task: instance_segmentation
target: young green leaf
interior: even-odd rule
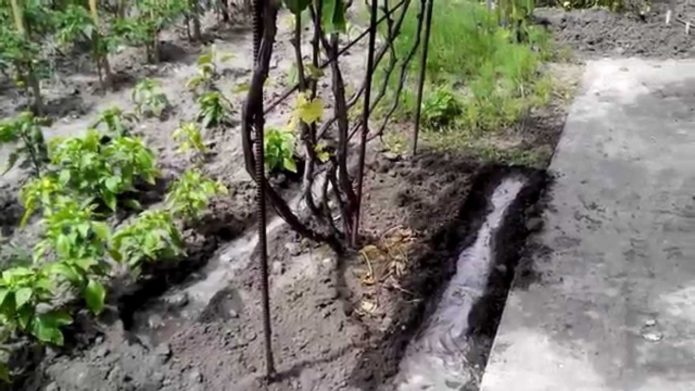
[[[342,33],[346,32],[347,21],[346,18],[346,3],[342,0],[323,0],[322,9],[322,22],[325,33],[341,32]]]
[[[26,167],[31,166],[36,177],[40,176],[42,171],[48,162],[48,151],[41,127],[47,120],[35,116],[30,112],[24,112],[15,118],[0,122],[0,144],[7,143],[18,143],[15,150],[11,152],[8,157],[8,161],[3,174],[7,172],[14,167],[17,162],[21,160],[20,167]]]
[[[84,289],[83,295],[87,304],[88,308],[97,316],[103,310],[106,293],[104,286],[99,282],[91,278]]]
[[[313,124],[321,119],[323,112],[323,103],[320,98],[310,99],[305,92],[300,92],[298,96],[295,110],[296,114],[300,120],[307,124]]]
[[[131,223],[119,228],[113,236],[111,250],[115,260],[126,263],[133,268],[137,268],[145,261],[150,262],[161,260],[174,259],[183,253],[183,240],[171,213],[165,210],[149,210],[142,213]]]
[[[30,300],[33,294],[33,292],[32,288],[28,287],[23,287],[18,289],[15,293],[15,298],[16,308],[20,308]]]
[[[169,105],[168,97],[160,90],[160,85],[157,81],[150,79],[145,79],[136,84],[131,97],[136,106],[137,114],[150,116],[161,117],[164,111]]]
[[[268,128],[264,138],[264,146],[266,167],[269,171],[284,170],[294,173],[298,172],[294,158],[294,135],[288,131],[284,131],[272,128]]]
[[[200,215],[207,206],[210,198],[216,195],[228,193],[226,187],[222,184],[207,178],[197,169],[189,169],[183,173],[179,179],[173,183],[168,192],[165,199],[168,207],[174,215],[194,220],[200,217]]]
[[[64,343],[64,336],[59,327],[72,323],[71,317],[63,312],[56,311],[37,315],[31,323],[32,333],[39,341],[56,345],[61,347]]]

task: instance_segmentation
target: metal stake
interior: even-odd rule
[[[433,9],[433,0],[428,0],[426,13],[425,36],[423,46],[423,50],[421,58],[419,81],[417,94],[417,98],[415,120],[415,126],[412,145],[412,155],[415,156],[417,152],[417,146],[419,134],[421,113],[421,109],[424,85],[426,74],[426,69],[430,35]]]
[[[371,7],[368,54],[366,74],[367,79],[365,87],[364,106],[362,116],[362,129],[359,154],[358,174],[357,178],[358,182],[356,194],[356,201],[352,231],[351,245],[357,246],[359,235],[360,214],[362,193],[367,139],[369,131],[370,100],[374,63],[374,57],[376,33],[377,24],[378,0],[372,0]]]

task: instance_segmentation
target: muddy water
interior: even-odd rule
[[[238,271],[248,267],[252,259],[252,255],[258,243],[257,229],[253,228],[249,230],[242,236],[220,247],[205,267],[200,271],[191,275],[186,283],[180,286],[172,288],[154,302],[147,305],[133,316],[134,323],[130,330],[153,346],[168,339],[185,324],[198,318],[208,305],[216,294],[223,291],[234,298],[229,305],[228,311],[230,316],[240,312],[244,299],[238,291],[227,292]],[[283,225],[283,221],[276,216],[267,224],[267,231],[269,236]]]
[[[468,385],[476,382],[474,370],[467,359],[474,348],[468,336],[473,325],[469,324],[469,315],[475,304],[483,297],[491,272],[495,266],[495,256],[492,244],[497,231],[504,219],[506,212],[526,182],[525,178],[518,176],[512,176],[504,179],[494,191],[491,197],[491,210],[478,231],[475,242],[460,253],[456,265],[456,272],[445,291],[433,314],[407,349],[395,382],[398,390],[404,391],[429,389],[434,390],[461,390]]]

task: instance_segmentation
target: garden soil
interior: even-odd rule
[[[572,48],[579,58],[612,57],[630,57],[681,58],[690,57],[695,54],[695,46],[692,33],[688,33],[684,23],[695,23],[695,4],[687,1],[677,1],[671,22],[667,25],[665,21],[669,2],[659,0],[651,3],[649,10],[642,17],[636,12],[614,13],[604,9],[594,9],[566,11],[558,8],[538,8],[534,14],[539,23],[547,25],[554,34],[557,41]]]
[[[369,390],[383,387],[395,373],[407,343],[416,331],[430,302],[451,276],[454,257],[481,221],[485,191],[506,169],[467,156],[424,150],[411,160],[375,141],[367,165],[363,214],[364,252],[338,256],[327,248],[301,239],[278,220],[270,215],[271,312],[277,377],[268,385],[263,378],[264,371],[259,270],[253,232],[253,184],[244,170],[238,126],[209,132],[205,137],[211,149],[204,171],[228,185],[231,195],[214,203],[201,224],[186,230],[187,259],[179,264],[164,266],[144,281],[116,281],[106,311],[96,320],[82,312],[66,334],[66,347],[42,352],[27,341],[19,341],[15,361],[25,371],[14,387],[18,390],[80,391],[85,390]],[[120,91],[99,93],[95,74],[80,72],[80,56],[65,62],[66,73],[46,85],[53,124],[47,131],[49,137],[77,135],[91,124],[100,110],[116,105],[132,110],[129,91],[135,80],[147,76],[159,80],[173,107],[164,119],[145,119],[135,130],[157,151],[166,185],[191,163],[177,152],[170,135],[181,120],[193,120],[196,106],[183,85],[195,72],[195,61],[202,48],[186,43],[179,32],[167,32],[164,61],[159,67],[140,64],[141,53],[125,48],[114,59],[114,67],[121,76]],[[207,35],[221,55],[232,54],[232,59],[218,62],[222,76],[217,83],[239,109],[250,67],[251,35],[248,29],[210,29]],[[559,99],[547,108],[529,114],[523,126],[507,131],[515,140],[522,139],[529,148],[554,149],[564,122],[566,101]],[[15,196],[26,175],[16,168],[0,179],[0,229],[16,243],[30,243],[38,233],[35,222],[22,230],[16,227],[21,210]],[[278,95],[289,83],[290,48],[286,37],[278,40],[268,99]],[[364,61],[359,44],[345,59],[346,80],[359,80]],[[5,117],[22,108],[24,101],[9,89],[3,90],[0,111]],[[289,101],[269,116],[270,125],[282,126],[291,105]],[[236,264],[216,274],[233,251]],[[153,192],[150,204],[161,202],[163,186]],[[394,132],[410,131],[410,125],[394,126]],[[290,199],[295,185],[289,184],[283,193]],[[574,67],[568,78],[567,83],[576,83]],[[0,150],[0,160],[5,160],[8,150]],[[548,159],[538,162],[543,169]]]

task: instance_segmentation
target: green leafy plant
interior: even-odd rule
[[[207,206],[211,197],[216,195],[227,194],[227,190],[225,186],[219,182],[206,178],[198,169],[189,169],[182,174],[180,178],[173,183],[166,196],[166,202],[174,216],[195,220],[199,218],[202,212]]]
[[[281,170],[285,170],[294,173],[298,172],[294,158],[294,135],[290,132],[271,128],[266,130],[264,140],[264,147],[266,168],[271,172]]]
[[[152,52],[156,46],[152,38],[155,33],[155,26],[151,23],[145,20],[127,18],[129,19],[118,19],[114,21],[113,29],[116,36],[120,38],[121,41],[124,41],[133,46],[144,46],[147,51],[147,57],[149,61],[154,61],[154,54]]]
[[[141,139],[128,137],[116,137],[106,145],[102,146],[99,133],[91,129],[84,137],[75,137],[64,140],[51,151],[52,163],[59,168],[58,179],[60,184],[84,196],[100,199],[109,209],[116,210],[117,196],[123,192],[133,190],[136,180],[141,180],[153,184],[158,172],[155,166],[154,153],[144,145]]]
[[[209,91],[202,94],[197,100],[199,107],[199,109],[197,117],[203,127],[206,128],[230,123],[231,117],[231,107],[228,101],[224,98],[220,92],[216,91]]]
[[[543,101],[539,95],[543,95],[541,61],[548,58],[551,38],[548,32],[529,23],[523,25],[521,30],[510,22],[501,26],[497,11],[489,11],[484,4],[466,1],[440,3],[434,10],[430,41],[430,49],[426,66],[427,78],[432,84],[455,92],[460,106],[460,114],[455,117],[456,129],[448,129],[452,137],[480,137],[516,121],[525,112]],[[399,60],[408,54],[417,36],[418,17],[417,10],[413,8],[406,14],[401,33],[393,45]],[[416,90],[409,81],[399,97],[401,104],[397,113],[402,118],[412,118],[416,108]],[[522,0],[509,0],[520,4],[515,11],[521,18],[528,8]],[[400,80],[392,77],[387,81],[393,98]],[[430,93],[431,104],[438,105],[435,98],[444,98],[435,92]],[[520,42],[517,35],[520,30],[524,34]],[[377,72],[376,77],[385,77],[384,73]],[[379,68],[384,68],[386,61]],[[461,40],[462,35],[468,39]]]
[[[41,127],[45,123],[45,119],[34,116],[31,112],[23,112],[16,118],[0,122],[0,144],[9,143],[18,143],[17,149],[10,153],[7,166],[4,173],[8,172],[21,158],[20,167],[25,168],[31,166],[33,172],[36,177],[40,176],[43,169],[48,161],[48,153],[46,144]]]
[[[118,19],[114,24],[114,29],[117,34],[131,44],[138,46],[145,46],[147,55],[149,61],[155,63],[159,61],[159,33],[167,26],[175,21],[180,17],[190,10],[191,4],[189,0],[140,0],[136,3],[137,7],[137,11],[134,16],[126,19]]]
[[[139,115],[152,115],[156,117],[161,117],[162,114],[169,105],[169,102],[165,94],[161,92],[159,82],[151,79],[145,79],[136,84],[132,94],[132,99],[136,106],[136,110]]]
[[[213,80],[218,76],[217,69],[214,61],[215,53],[213,47],[209,51],[200,55],[197,60],[197,69],[196,74],[187,81],[186,86],[188,89],[197,93],[209,90],[212,86]]]
[[[55,12],[58,26],[57,36],[60,42],[64,44],[72,44],[85,40],[90,43],[93,59],[96,65],[100,82],[104,86],[110,84],[112,78],[110,65],[108,59],[109,52],[114,47],[113,40],[108,34],[100,31],[99,19],[96,1],[89,1],[90,10],[78,4],[68,4],[64,10]]]
[[[610,10],[616,12],[624,10],[626,7],[626,2],[622,0],[563,0],[561,1],[557,1],[557,5],[562,7],[568,10],[575,9],[586,9],[600,7],[608,8]]]
[[[19,198],[24,208],[24,212],[20,222],[20,226],[25,226],[28,220],[38,209],[45,208],[49,208],[57,202],[57,197],[64,193],[64,189],[59,182],[56,176],[48,174],[33,179],[25,184],[20,191]]]
[[[72,323],[72,318],[65,312],[56,310],[44,312],[40,312],[38,307],[43,304],[49,304],[53,296],[54,286],[48,273],[42,267],[24,267],[20,266],[5,270],[0,277],[0,321],[4,327],[8,328],[12,331],[19,331],[29,333],[42,342],[61,346],[64,342],[64,337],[60,329],[61,327]]]
[[[111,137],[124,136],[128,136],[133,126],[137,121],[137,117],[131,113],[126,113],[118,107],[111,107],[101,112],[95,122],[89,127],[96,129],[105,131],[105,133]]]
[[[102,311],[106,294],[105,289],[97,277],[104,277],[110,268],[104,257],[111,235],[110,228],[103,222],[94,220],[93,211],[96,206],[78,202],[71,198],[60,197],[55,207],[46,209],[42,221],[44,228],[43,238],[34,248],[34,262],[42,262],[51,249],[57,261],[46,265],[54,275],[59,275],[65,278],[83,297],[88,307],[95,315]]]
[[[41,48],[36,42],[32,40],[25,28],[23,18],[15,16],[15,28],[10,27],[7,23],[0,25],[0,62],[7,64],[11,67],[15,84],[33,96],[33,110],[36,114],[40,114],[44,110],[40,87],[41,70],[45,67],[45,60],[42,55]],[[22,11],[18,10],[20,16]]]
[[[183,240],[171,213],[166,210],[150,210],[141,213],[134,221],[118,229],[115,233],[112,240],[112,255],[116,260],[124,262],[132,268],[137,268],[144,262],[151,262],[161,260],[174,259],[183,253]]]
[[[202,134],[198,125],[192,122],[185,123],[182,123],[173,133],[173,138],[179,145],[178,151],[182,153],[192,151],[199,156],[203,156],[207,151],[207,147],[205,146]]]
[[[34,250],[34,261],[38,262],[46,256],[51,249],[55,252],[56,259],[62,260],[71,259],[101,259],[106,252],[106,244],[110,237],[110,229],[105,223],[94,220],[94,205],[90,205],[85,202],[80,203],[71,198],[59,196],[56,207],[45,209],[43,218],[41,222],[44,229],[43,238],[36,246]],[[88,270],[102,276],[105,272],[106,264],[99,264]]]
[[[453,123],[456,118],[462,111],[461,105],[457,98],[452,91],[447,88],[437,88],[423,103],[422,116],[424,125],[431,129],[441,129],[446,127]]]

